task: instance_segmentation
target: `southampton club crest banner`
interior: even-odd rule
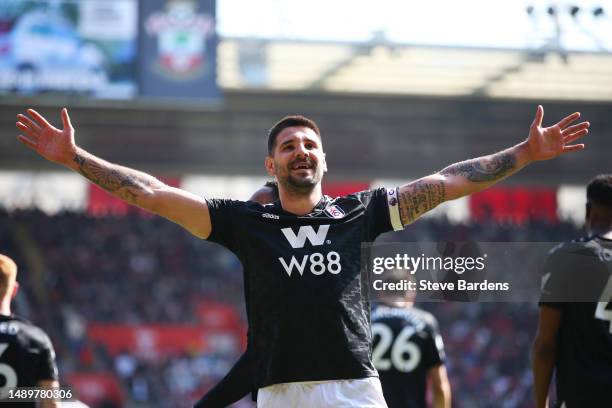
[[[211,99],[219,98],[219,92],[216,81],[216,50],[217,46],[215,0],[148,0],[141,2],[140,23],[141,56],[140,95],[147,97],[165,97]]]

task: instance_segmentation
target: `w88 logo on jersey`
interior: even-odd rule
[[[294,255],[289,258],[283,257],[279,257],[279,262],[290,277],[295,269],[302,276],[307,269],[314,275],[321,275],[327,272],[333,274],[337,274],[341,272],[340,255],[337,251],[331,251],[325,254],[321,252],[316,252],[298,257]],[[322,246],[325,242],[330,225],[320,225],[316,231],[313,226],[307,225],[299,228],[297,234],[290,228],[283,228],[281,231],[293,249],[303,249],[308,241],[312,247]]]
[[[321,275],[327,272],[334,274],[341,273],[340,254],[334,251],[331,251],[325,255],[319,252],[316,252],[309,255],[303,255],[300,261],[296,256],[291,256],[288,262],[282,257],[278,258],[281,264],[289,276],[291,276],[294,269],[298,271],[300,275],[303,275],[304,271],[308,269],[313,275]]]

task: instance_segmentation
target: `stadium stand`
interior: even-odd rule
[[[612,58],[609,53],[579,52],[565,53],[549,52],[545,49],[525,50],[448,47],[439,47],[405,44],[394,44],[375,38],[371,42],[354,44],[347,43],[265,40],[237,38],[227,38],[219,46],[219,82],[225,89],[258,89],[306,91],[320,90],[336,92],[454,96],[482,96],[501,98],[612,101],[612,84],[608,79],[612,66]]]

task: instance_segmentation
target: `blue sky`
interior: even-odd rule
[[[561,11],[559,19],[563,34],[561,38],[563,47],[573,50],[612,51],[612,0],[547,1],[543,0],[463,0],[459,1],[443,0],[414,1],[390,0],[218,0],[219,33],[225,36],[244,36],[317,40],[362,41],[370,39],[374,31],[384,31],[389,39],[400,43],[509,48],[536,48],[546,43],[555,34],[555,23],[545,10],[555,3]],[[607,12],[603,18],[594,18],[591,11],[600,5]],[[582,9],[574,20],[567,11],[571,5],[579,5]],[[534,16],[530,18],[525,11],[528,4],[534,6]]]

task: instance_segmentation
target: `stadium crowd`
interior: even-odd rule
[[[14,258],[20,266],[22,294],[17,298],[15,312],[35,322],[48,332],[56,347],[61,381],[70,384],[75,375],[91,373],[103,374],[117,382],[118,395],[113,398],[83,399],[95,407],[186,407],[226,373],[243,350],[245,327],[241,265],[233,255],[219,246],[197,239],[170,222],[136,212],[123,216],[90,217],[84,214],[65,213],[49,216],[37,211],[0,212],[0,249]],[[434,302],[419,304],[421,308],[431,311],[438,319],[447,350],[450,381],[453,388],[453,407],[533,407],[529,354],[536,327],[537,307],[535,303],[480,303]],[[201,327],[205,336],[224,322],[209,323],[202,318],[205,301],[231,308],[237,317],[237,327],[229,331],[229,339],[218,336],[206,341],[207,346],[196,346],[173,352],[142,352],[141,348],[113,348],[91,337],[91,325],[173,326],[177,325]],[[508,241],[557,242],[581,235],[571,223],[550,223],[535,219],[521,225],[487,222],[475,224],[453,225],[443,219],[422,219],[406,230],[391,237],[395,241],[465,241],[504,242]],[[247,401],[241,401],[243,407],[253,406]]]

